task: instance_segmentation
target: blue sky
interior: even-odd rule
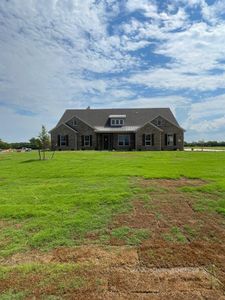
[[[176,0],[166,1],[124,0],[118,1],[108,0],[0,0],[0,138],[9,141],[25,141],[38,133],[42,124],[46,125],[49,130],[54,126],[66,108],[79,108],[144,107],[170,107],[173,111],[182,127],[186,129],[185,140],[189,141],[202,139],[209,140],[225,140],[225,0]]]

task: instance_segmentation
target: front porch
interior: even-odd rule
[[[97,133],[97,149],[100,150],[131,150],[136,149],[135,144],[135,133],[124,133],[120,132],[122,133]]]

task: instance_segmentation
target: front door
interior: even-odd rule
[[[103,149],[105,150],[109,150],[109,135],[103,135]]]

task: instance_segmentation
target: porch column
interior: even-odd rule
[[[135,138],[135,149],[137,152],[137,134],[136,132],[134,136]]]

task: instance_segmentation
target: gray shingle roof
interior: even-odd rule
[[[103,127],[108,125],[109,115],[126,115],[126,119],[125,124],[127,126],[140,126],[152,120],[160,115],[177,126],[180,127],[173,114],[169,108],[125,108],[127,109],[119,108],[113,109],[70,109],[66,110],[57,125],[57,126],[68,121],[75,116],[86,122],[93,127]]]

